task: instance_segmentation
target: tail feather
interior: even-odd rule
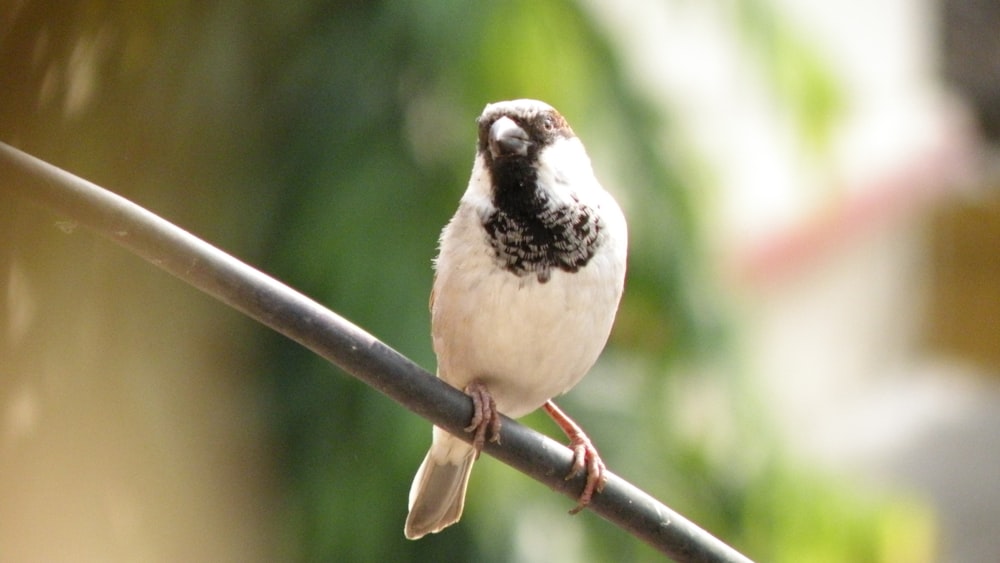
[[[428,453],[416,474],[410,491],[409,502],[409,511],[404,530],[407,539],[418,539],[429,533],[435,533],[456,522],[461,518],[469,478],[475,457],[475,452],[469,445],[449,435],[439,432],[435,428],[435,439]]]

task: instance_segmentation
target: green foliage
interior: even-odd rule
[[[927,507],[910,499],[889,497],[883,494],[866,495],[855,487],[831,478],[825,479],[776,466],[765,471],[748,491],[741,509],[743,518],[741,535],[745,538],[747,550],[763,560],[782,562],[814,561],[827,562],[931,561],[934,548],[933,518]]]
[[[818,154],[823,154],[828,148],[833,128],[841,114],[845,101],[845,92],[842,84],[822,55],[802,30],[780,16],[774,4],[767,0],[744,0],[733,5],[736,18],[734,30],[755,53],[761,69],[773,91],[778,102],[792,114],[792,119],[806,145]]]

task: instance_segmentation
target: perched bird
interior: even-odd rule
[[[434,426],[433,442],[411,485],[405,535],[412,540],[439,531],[460,519],[471,468],[486,440],[499,440],[499,412],[516,419],[543,406],[570,438],[575,460],[567,480],[587,470],[587,482],[574,513],[585,507],[604,484],[604,465],[587,436],[549,400],[571,389],[594,364],[607,341],[624,287],[628,227],[617,203],[595,178],[587,152],[564,118],[553,107],[536,100],[523,99],[488,104],[478,119],[478,145],[471,177],[457,211],[442,232],[431,299],[433,345],[438,360],[437,377],[472,396],[475,411],[467,431],[473,435],[472,445]]]

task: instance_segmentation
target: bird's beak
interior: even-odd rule
[[[494,122],[490,129],[489,136],[489,148],[494,158],[517,156],[526,156],[531,143],[526,132],[511,119],[507,117],[501,117]]]

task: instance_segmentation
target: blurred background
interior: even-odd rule
[[[840,2],[631,0],[470,3],[427,0],[381,2],[14,1],[0,4],[0,139],[121,194],[322,302],[433,371],[427,304],[438,232],[453,212],[472,168],[476,117],[487,102],[516,97],[542,98],[561,110],[587,145],[599,177],[622,204],[630,221],[630,275],[615,330],[598,367],[560,403],[592,435],[610,468],[758,561],[1000,561],[1000,201],[1000,160],[1000,5],[986,0]],[[462,523],[415,543],[402,538],[408,488],[431,437],[429,424],[289,342],[59,216],[7,195],[0,206],[0,561],[652,561],[657,554],[588,512],[569,518],[572,502],[485,456],[477,463]],[[530,415],[524,422],[554,437],[561,434],[544,416]]]

